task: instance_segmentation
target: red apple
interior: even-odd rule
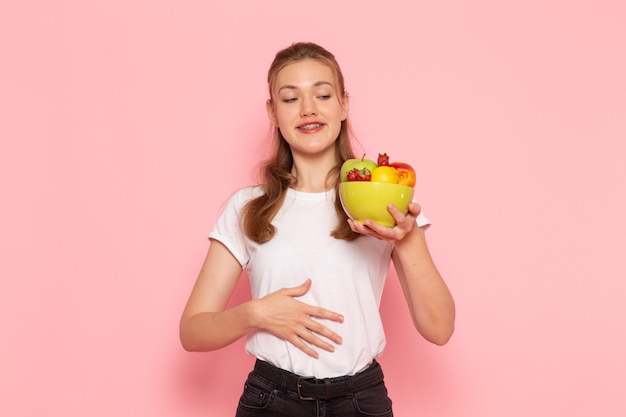
[[[395,168],[398,173],[398,184],[405,185],[410,187],[414,187],[416,183],[416,173],[414,169],[409,164],[402,162],[394,162],[389,165]]]

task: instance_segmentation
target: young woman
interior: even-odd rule
[[[406,216],[390,205],[389,210],[398,223],[392,229],[367,220],[363,224],[349,220],[342,210],[338,196],[339,168],[346,159],[353,158],[348,125],[349,102],[342,73],[333,55],[321,47],[311,43],[297,43],[277,53],[268,73],[269,95],[266,105],[268,116],[275,130],[275,151],[263,168],[262,185],[241,189],[231,196],[210,235],[210,248],[182,316],[180,324],[180,338],[185,349],[191,351],[209,351],[221,348],[243,337],[247,337],[246,350],[258,359],[248,378],[237,409],[237,416],[314,416],[318,415],[357,416],[392,416],[392,410],[380,367],[376,360],[386,345],[379,310],[379,304],[390,262],[394,263],[415,327],[424,338],[436,344],[445,344],[453,334],[455,312],[453,300],[428,251],[423,229],[429,222],[421,213],[418,204],[412,203]],[[245,267],[251,281],[252,299],[229,309],[225,307]]]

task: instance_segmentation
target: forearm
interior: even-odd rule
[[[235,307],[219,312],[206,312],[198,313],[190,317],[181,319],[180,328],[180,340],[185,350],[190,351],[202,352],[216,350],[226,346],[245,336],[255,328],[252,325],[252,302],[246,302]]]
[[[428,249],[423,230],[415,228],[401,241],[396,243],[394,251],[394,263],[416,328],[427,340],[440,345],[445,344],[449,339],[454,331],[455,313],[455,305],[451,294],[436,266]]]

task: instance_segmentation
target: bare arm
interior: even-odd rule
[[[392,257],[415,327],[423,337],[433,343],[440,345],[446,344],[454,332],[455,312],[455,305],[451,294],[436,266],[428,249],[423,230],[417,226],[415,220],[420,211],[418,204],[412,203],[406,216],[401,213],[394,206],[390,206],[389,210],[398,223],[394,228],[385,227],[368,220],[362,225],[357,222],[349,221],[353,230],[392,242],[395,246]]]
[[[328,310],[303,303],[295,299],[308,291],[311,285],[310,279],[298,287],[282,289],[258,300],[251,300],[227,309],[226,306],[236,286],[242,271],[238,262],[226,247],[218,241],[212,241],[207,255],[181,318],[179,331],[182,345],[187,351],[210,351],[225,347],[254,330],[263,330],[289,341],[312,357],[319,357],[311,345],[333,352],[334,346],[326,340],[341,344],[341,337],[310,317],[339,321],[343,319],[340,315]]]
[[[225,311],[224,310],[237,284],[242,272],[241,266],[227,248],[219,242],[211,240],[211,245],[182,315],[180,323],[180,339],[184,348],[189,351],[208,351],[218,349],[232,343],[248,333],[252,328],[249,303],[245,303]]]
[[[446,344],[454,332],[455,312],[455,305],[450,292],[438,270],[431,256],[426,243],[424,231],[416,226],[412,231],[396,244],[392,257],[404,294],[410,309],[414,325],[423,337],[433,343],[440,345]]]

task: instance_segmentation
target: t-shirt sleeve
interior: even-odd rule
[[[249,259],[245,235],[241,227],[241,215],[243,207],[246,201],[241,190],[231,196],[226,202],[220,215],[216,223],[210,232],[208,237],[222,243],[233,255],[243,268],[247,266]]]
[[[428,228],[431,224],[430,220],[424,215],[422,211],[421,210],[416,219],[417,225],[420,227]]]

